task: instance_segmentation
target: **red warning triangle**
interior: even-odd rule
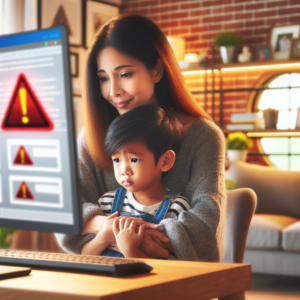
[[[53,130],[53,124],[47,115],[38,99],[32,90],[26,79],[25,74],[20,74],[17,81],[16,86],[13,93],[9,104],[6,111],[5,116],[1,125],[3,130]]]
[[[33,161],[31,159],[29,155],[25,149],[24,146],[20,146],[20,147],[14,159],[13,164],[18,165],[33,165]]]
[[[25,182],[22,182],[17,192],[16,197],[16,198],[24,200],[34,200],[34,198],[31,192]]]

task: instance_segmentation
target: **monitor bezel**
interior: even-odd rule
[[[73,210],[73,217],[74,223],[71,225],[46,222],[17,220],[7,219],[0,219],[0,227],[43,232],[48,232],[69,234],[76,235],[81,233],[83,228],[82,215],[82,209],[80,201],[80,191],[78,165],[78,157],[76,139],[76,135],[73,103],[72,94],[72,87],[70,63],[69,50],[69,40],[66,26],[59,26],[57,27],[28,31],[20,33],[5,35],[0,36],[0,39],[9,36],[25,35],[31,33],[56,29],[60,29],[61,33],[61,40],[64,78],[67,126],[67,131],[69,148],[71,193],[71,198]]]

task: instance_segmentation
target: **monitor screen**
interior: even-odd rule
[[[81,228],[81,211],[78,198],[76,141],[75,136],[71,88],[68,39],[65,27],[60,27],[4,36],[0,36],[0,157],[0,227],[24,229],[38,231],[78,234]]]

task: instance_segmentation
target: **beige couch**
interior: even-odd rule
[[[253,189],[257,195],[257,206],[255,214],[252,219],[247,239],[244,260],[245,263],[252,263],[252,273],[278,274],[283,275],[300,276],[300,171],[285,171],[270,167],[266,167],[239,162],[235,162],[230,165],[226,178],[235,181],[234,189],[246,187]]]

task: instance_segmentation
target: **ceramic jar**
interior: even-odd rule
[[[252,55],[252,54],[249,47],[248,46],[244,46],[242,50],[242,54],[241,52],[238,56],[238,61],[241,63],[245,63],[251,61]]]
[[[246,161],[247,156],[248,152],[248,150],[227,150],[227,154],[228,158],[230,161],[230,162],[237,161]]]

